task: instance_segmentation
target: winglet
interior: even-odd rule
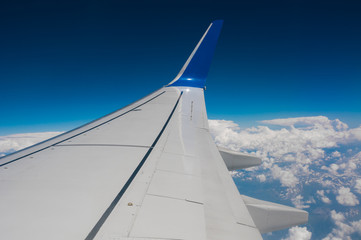
[[[223,20],[217,20],[212,22],[203,36],[176,77],[173,81],[166,86],[184,86],[193,87],[204,88],[209,69],[219,35],[223,24]]]

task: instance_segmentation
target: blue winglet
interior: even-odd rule
[[[168,87],[173,86],[178,86],[193,87],[204,88],[206,80],[212,59],[218,38],[223,24],[223,20],[217,20],[212,22],[203,36],[184,65],[183,67],[177,76],[172,82],[167,85]]]

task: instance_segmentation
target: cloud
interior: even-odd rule
[[[4,155],[27,147],[55,136],[60,134],[63,132],[39,132],[37,133],[30,133],[16,134],[5,136],[0,136],[0,154]]]
[[[341,153],[338,151],[334,151],[331,155],[331,156],[336,158],[337,157],[341,157]]]
[[[357,221],[353,221],[348,224],[345,222],[346,218],[343,213],[339,212],[338,214],[335,210],[331,210],[331,218],[333,222],[334,222],[336,226],[332,231],[332,232],[327,235],[323,240],[340,240],[338,239],[347,240],[351,240],[351,235],[355,233],[357,233],[361,235],[361,220]]]
[[[289,189],[300,184],[300,178],[304,182],[316,182],[325,187],[340,188],[345,182],[334,180],[343,176],[351,178],[359,175],[355,171],[361,164],[361,152],[355,153],[353,158],[349,157],[343,157],[340,151],[334,149],[347,144],[361,141],[361,126],[357,128],[350,128],[344,123],[337,119],[331,120],[324,116],[317,116],[315,117],[307,117],[291,118],[268,120],[261,121],[262,124],[270,124],[280,126],[274,129],[267,126],[260,126],[242,129],[233,121],[219,120],[209,120],[210,131],[217,145],[237,151],[252,153],[261,158],[263,162],[259,168],[268,180],[276,179],[280,181],[281,185]],[[256,170],[254,174],[260,174]]]
[[[309,117],[287,118],[282,119],[266,120],[260,122],[262,123],[275,125],[282,126],[293,126],[297,125],[314,126],[323,128],[327,128],[341,130],[346,130],[348,127],[348,125],[342,122],[338,119],[332,120],[329,119],[325,116],[314,116],[313,117]]]
[[[263,174],[259,174],[261,175],[257,175],[258,180],[261,182],[265,182],[266,180],[266,176]]]
[[[361,179],[357,179],[355,183],[355,189],[357,193],[361,194]]]
[[[337,172],[340,168],[340,166],[334,163],[332,163],[329,167],[323,166],[322,165],[321,169],[326,170],[332,174],[332,175],[336,175],[340,174]]]
[[[351,192],[350,193],[350,188],[345,187],[341,187],[338,191],[338,195],[336,198],[337,202],[342,205],[347,206],[354,206],[358,204],[359,204],[359,202],[356,196]]]
[[[291,200],[295,207],[301,209],[307,208],[311,207],[309,205],[305,205],[303,199],[304,198],[300,195],[297,195],[297,196],[291,199]],[[312,202],[311,200],[310,203]]]
[[[308,117],[267,120],[261,121],[261,123],[287,127],[278,130],[274,130],[266,126],[261,126],[249,128],[241,130],[238,125],[231,121],[221,120],[210,120],[209,124],[211,132],[215,137],[215,141],[220,144],[234,149],[265,150],[276,157],[283,157],[287,153],[300,153],[296,156],[291,154],[287,156],[289,159],[302,157],[302,160],[311,160],[316,158],[323,157],[324,153],[321,148],[329,148],[338,146],[338,144],[356,140],[355,133],[360,131],[360,140],[361,138],[361,127],[354,129],[349,129],[347,125],[339,120],[330,120],[326,117],[322,116],[316,117]],[[298,127],[297,124],[304,124]]]
[[[210,131],[217,145],[237,151],[254,154],[262,159],[262,164],[251,171],[236,171],[233,176],[243,181],[253,181],[257,178],[261,183],[266,181],[272,184],[272,189],[278,193],[280,199],[292,202],[296,208],[308,208],[311,218],[315,211],[319,211],[321,215],[327,216],[331,209],[342,209],[345,215],[333,211],[334,226],[331,232],[325,228],[312,226],[318,237],[328,239],[349,239],[351,234],[361,234],[361,221],[354,221],[359,212],[359,203],[358,194],[361,194],[361,153],[360,149],[361,137],[361,127],[351,128],[346,124],[337,119],[332,120],[324,116],[307,117],[278,119],[261,121],[258,126],[242,129],[234,121],[218,120],[209,120]],[[302,231],[299,229],[289,233],[289,239],[296,239],[296,232]]]
[[[350,129],[349,134],[350,134],[350,138],[360,141],[361,141],[361,128],[359,127],[360,128]]]
[[[331,213],[331,217],[332,219],[335,223],[344,221],[345,219],[345,215],[344,217],[343,213],[338,213],[334,210],[332,210]]]
[[[279,179],[282,185],[282,186],[293,187],[298,183],[298,180],[291,171],[284,170],[279,167],[276,164],[271,170],[273,178],[275,179]]]
[[[331,200],[326,196],[325,195],[325,191],[323,190],[319,190],[316,192],[319,197],[322,201],[323,202],[327,204],[330,204],[331,202]]]
[[[351,222],[351,225],[355,232],[357,232],[360,236],[361,234],[361,220],[357,220],[359,221],[355,221]]]
[[[309,231],[308,231],[306,227],[300,227],[297,226],[290,228],[288,232],[288,237],[285,239],[282,240],[310,240],[312,235],[313,234]]]

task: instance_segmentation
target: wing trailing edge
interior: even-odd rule
[[[211,63],[214,53],[218,38],[220,34],[223,23],[223,20],[217,20],[212,22],[202,37],[189,57],[184,65],[181,70],[173,81],[168,84],[169,87],[178,86],[191,87],[204,88],[206,80]]]
[[[241,196],[256,226],[262,234],[265,233],[279,230],[291,227],[296,225],[303,224],[307,223],[308,219],[308,214],[306,211],[291,207],[266,201],[260,200],[243,195]]]

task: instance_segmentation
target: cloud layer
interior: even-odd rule
[[[62,133],[63,132],[42,132],[38,133],[30,133],[16,134],[5,136],[0,136],[0,156],[22,149],[55,136]]]
[[[361,220],[355,221],[351,221],[348,223],[346,222],[346,218],[344,214],[340,212],[335,212],[337,211],[333,210],[331,212],[331,218],[334,223],[336,226],[332,231],[332,232],[327,235],[323,240],[340,240],[338,239],[346,240],[350,240],[352,239],[351,235],[356,234],[358,234],[358,236],[361,236]],[[359,237],[356,238],[359,239]]]
[[[348,125],[337,119],[331,120],[324,116],[289,118],[260,121],[260,126],[242,129],[233,121],[219,120],[209,120],[210,130],[217,145],[246,153],[251,153],[263,159],[261,166],[232,174],[243,181],[272,182],[272,187],[277,188],[277,182],[281,190],[280,197],[290,201],[295,207],[308,209],[312,216],[312,211],[321,212],[333,228],[329,229],[329,234],[324,234],[316,239],[348,239],[352,235],[361,232],[355,229],[361,226],[355,219],[360,209],[359,201],[361,192],[361,150],[361,126],[356,128],[349,128]],[[288,234],[289,239],[310,239],[307,228],[291,228]],[[346,213],[342,221],[335,221],[330,208],[341,209]],[[361,235],[357,235],[360,239]]]
[[[218,145],[238,151],[252,153],[262,158],[263,162],[261,168],[268,171],[268,175],[263,178],[270,176],[274,179],[278,179],[283,187],[293,187],[297,185],[302,177],[312,177],[310,180],[322,183],[323,186],[330,185],[336,176],[348,175],[356,177],[355,171],[361,163],[361,152],[354,153],[350,152],[344,155],[354,155],[345,161],[345,157],[338,151],[328,152],[333,149],[352,143],[361,141],[361,127],[351,129],[344,123],[339,120],[330,120],[322,115],[317,117],[308,117],[279,119],[262,121],[261,123],[282,126],[286,126],[282,128],[274,129],[267,126],[260,126],[244,129],[240,129],[238,125],[232,121],[218,120],[209,120],[210,130],[215,140]],[[352,180],[358,192],[361,191],[361,183],[356,178]],[[322,171],[317,171],[321,168]]]

